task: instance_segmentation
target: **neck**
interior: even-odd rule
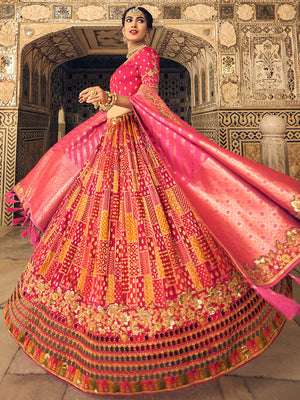
[[[145,45],[144,42],[138,42],[140,43],[133,44],[129,46],[128,45],[128,49],[127,58],[129,58],[130,57],[142,48],[146,46]]]

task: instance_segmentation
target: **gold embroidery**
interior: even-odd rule
[[[296,215],[299,219],[300,217],[300,194],[297,194],[295,197],[294,201],[291,202],[291,204],[294,210],[297,214]]]
[[[229,274],[225,283],[218,280],[216,287],[198,292],[192,291],[181,293],[176,300],[169,300],[165,306],[159,307],[152,303],[147,306],[131,308],[123,303],[104,306],[98,306],[84,303],[80,292],[75,293],[71,290],[63,291],[60,287],[54,289],[41,277],[36,280],[31,271],[33,266],[29,265],[24,277],[24,281],[22,291],[26,291],[32,298],[31,302],[42,302],[50,311],[59,313],[66,318],[68,325],[72,325],[76,320],[80,326],[86,326],[91,331],[101,334],[112,333],[119,336],[125,340],[131,335],[148,334],[154,335],[162,330],[172,329],[178,326],[195,321],[204,325],[207,317],[215,313],[228,310],[232,303],[238,300],[249,288],[248,284],[236,273]],[[153,288],[150,279],[145,283],[146,299],[150,302],[153,297]],[[113,290],[114,282],[109,278],[109,287]],[[107,294],[107,299],[112,299],[111,290]]]
[[[138,92],[140,92],[144,94],[147,99],[151,101],[151,105],[161,114],[165,117],[174,122],[176,122],[177,125],[182,126],[184,125],[181,121],[179,117],[172,113],[167,106],[162,100],[154,89],[148,85],[142,84],[139,89]]]
[[[158,89],[159,77],[159,73],[158,60],[154,53],[152,51],[151,55],[151,59],[152,63],[151,64],[152,68],[147,67],[148,70],[149,68],[149,71],[145,71],[142,76],[142,82],[148,86]],[[145,77],[151,78],[149,82],[147,78],[145,83]]]
[[[254,284],[261,285],[270,285],[278,279],[296,262],[299,257],[300,239],[300,230],[296,228],[286,232],[287,240],[284,244],[277,241],[276,245],[277,251],[272,251],[267,255],[261,257],[260,259],[254,260],[254,268],[247,265],[245,267],[245,271]]]

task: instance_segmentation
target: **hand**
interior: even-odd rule
[[[103,89],[98,86],[94,87],[89,87],[80,92],[79,97],[79,102],[82,103],[87,102],[85,103],[90,103],[96,105],[100,102],[101,104],[105,104],[106,103],[108,99],[108,95],[107,94]]]

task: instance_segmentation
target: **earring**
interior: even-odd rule
[[[144,39],[144,43],[145,45],[149,45],[150,41],[150,39],[149,34],[147,34]]]
[[[123,33],[123,42],[126,43],[127,43],[127,39],[125,35]]]

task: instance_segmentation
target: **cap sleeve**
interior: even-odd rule
[[[157,52],[153,49],[149,47],[147,47],[140,51],[138,62],[138,66],[139,72],[141,76],[142,84],[158,89],[159,85],[159,56]]]

